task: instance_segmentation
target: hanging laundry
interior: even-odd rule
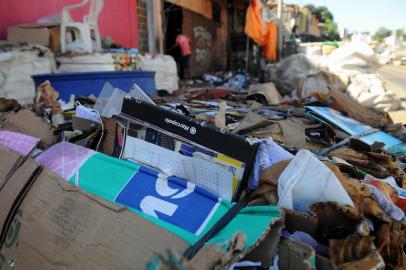
[[[263,55],[271,61],[273,62],[277,61],[277,57],[278,39],[278,24],[274,21],[270,21],[272,22],[269,22],[267,27],[268,29],[267,33],[265,37],[265,43],[262,48],[263,50]]]
[[[247,9],[245,29],[245,33],[259,45],[262,46],[263,51],[263,55],[267,58],[272,61],[276,61],[277,59],[278,26],[276,22],[274,21],[267,22],[263,20],[263,3],[259,0],[253,0]]]
[[[266,36],[268,31],[268,27],[267,23],[263,21],[262,16],[263,3],[259,0],[253,0],[249,6],[247,10],[246,16],[245,33],[258,44],[262,46],[266,43]]]

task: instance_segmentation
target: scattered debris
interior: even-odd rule
[[[78,39],[65,46],[71,53],[57,54],[58,74],[54,74],[54,57],[45,46],[0,43],[0,112],[0,205],[0,222],[2,229],[0,262],[19,269],[53,269],[60,265],[67,269],[89,268],[116,269],[148,268],[153,269],[240,269],[247,267],[258,269],[406,269],[405,245],[406,241],[406,126],[392,121],[387,112],[400,109],[403,101],[387,90],[375,72],[380,65],[391,60],[393,52],[376,53],[368,44],[361,42],[326,42],[299,46],[300,50],[310,55],[292,53],[297,41],[289,37],[291,53],[278,56],[278,38],[285,40],[285,29],[271,20],[263,20],[274,4],[252,1],[246,17],[252,21],[244,30],[263,50],[265,57],[276,63],[255,59],[258,73],[254,76],[247,72],[250,68],[249,55],[237,58],[246,62],[246,70],[213,71],[208,69],[191,78],[179,81],[176,57],[151,53],[143,55],[136,49],[109,49],[90,54],[82,54],[91,46]],[[209,58],[203,36],[199,42],[199,58],[202,63]],[[314,14],[297,13],[294,18],[314,19]],[[34,31],[50,31],[42,28]]]

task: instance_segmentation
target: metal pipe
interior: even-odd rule
[[[156,52],[155,40],[155,36],[153,16],[153,1],[151,0],[144,0],[144,3],[146,3],[147,14],[147,18],[148,38],[148,51],[153,54],[157,53]]]
[[[283,50],[283,43],[284,45],[283,36],[283,31],[284,27],[283,22],[283,0],[278,0],[277,7],[278,28],[278,42],[277,40],[278,46],[278,59],[281,59]]]

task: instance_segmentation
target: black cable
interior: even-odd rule
[[[231,208],[213,227],[204,235],[193,245],[191,246],[184,252],[183,257],[184,257],[189,260],[193,258],[197,253],[204,245],[204,244],[214,236],[228,224],[240,211],[243,208],[247,205],[250,199],[249,197],[246,197],[242,199]]]

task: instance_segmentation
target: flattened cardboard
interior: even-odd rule
[[[312,217],[306,214],[296,211],[285,209],[283,209],[285,213],[285,230],[288,230],[289,232],[300,231],[304,232],[310,235],[314,238],[316,238],[318,230],[318,224],[317,219],[316,217]]]
[[[306,214],[299,212],[287,209],[283,209],[285,218],[285,227],[284,229],[290,232],[301,231],[306,233],[310,235],[314,238],[317,238],[318,234],[318,220],[316,216],[310,216]],[[333,268],[331,261],[327,258],[317,255],[316,256],[316,268],[322,270],[329,270]],[[280,269],[285,269],[284,267]],[[297,268],[300,269],[302,268]]]
[[[102,148],[101,152],[102,152],[108,155],[112,155],[113,153],[115,141],[116,133],[116,126],[117,118],[115,117],[109,118],[105,118],[103,117],[102,119],[104,127],[104,133],[102,143]]]
[[[3,187],[3,186],[11,175],[12,172],[15,167],[16,163],[21,159],[21,155],[17,154],[19,153],[14,152],[0,146],[0,192]]]
[[[373,236],[361,236],[357,234],[348,236],[344,239],[329,239],[329,253],[332,263],[336,269],[385,269],[385,262],[375,245]],[[397,269],[404,269],[402,265],[396,263],[389,268]],[[389,267],[390,264],[387,259],[386,263]],[[403,244],[401,248],[403,253]],[[385,250],[386,248],[381,249]]]
[[[24,187],[27,183],[34,172],[38,165],[36,162],[28,158],[14,174],[13,174],[0,191],[0,225],[4,229],[3,227],[6,222],[8,218],[9,213],[12,209],[14,204]]]
[[[60,51],[61,46],[60,41],[60,27],[51,27],[53,28],[49,28],[50,32],[50,38],[49,36],[50,41],[48,42],[50,42],[49,46],[51,50],[55,53]]]
[[[282,231],[283,227],[283,220],[279,219],[274,222],[270,228],[270,231],[266,235],[266,236],[261,243],[245,256],[243,260],[252,261],[261,261],[261,265],[267,267],[272,265],[275,254],[276,255],[281,236]]]
[[[316,269],[316,255],[314,249],[308,245],[296,240],[282,237],[280,243],[278,253],[279,258],[278,261],[279,269],[290,270],[295,270],[299,269],[306,270]]]
[[[19,132],[41,139],[40,146],[46,148],[52,145],[56,142],[56,138],[53,133],[51,126],[46,123],[39,117],[35,115],[35,113],[29,110],[21,110],[17,112],[11,112],[7,114],[5,122],[0,125],[0,130],[5,130]]]
[[[147,262],[156,254],[161,254],[170,248],[180,253],[188,246],[186,242],[167,231],[122,207],[93,196],[72,186],[64,180],[45,168],[30,189],[15,216],[12,225],[7,233],[7,239],[1,250],[1,257],[4,262],[14,261],[14,269],[45,269],[145,269]],[[22,168],[15,173],[23,178],[27,169]],[[0,199],[4,195],[0,193]]]
[[[47,27],[43,27],[39,28],[38,27],[32,28],[17,26],[12,26],[14,27],[9,27],[7,30],[7,41],[10,42],[26,42],[34,44],[40,44],[46,46],[50,45],[50,31]]]
[[[168,249],[180,254],[189,246],[185,241],[168,231],[121,206],[97,197],[78,189],[48,169],[44,169],[31,159],[27,159],[9,180],[0,193],[0,226],[4,227],[2,234],[2,245],[0,249],[0,265],[15,269],[39,269],[43,270],[56,269],[145,269],[148,262],[158,254],[164,254]],[[236,237],[236,242],[232,244],[230,250],[222,251],[218,245],[206,245],[203,250],[212,256],[199,255],[194,263],[199,266],[225,265],[244,256],[245,237]],[[275,252],[280,234],[283,223],[281,219],[276,219],[273,224],[263,236],[264,241],[258,241],[256,248],[268,251],[272,259]]]
[[[51,23],[43,24],[39,24],[34,23],[30,24],[25,24],[12,26],[7,29],[7,42],[26,42],[34,44],[40,44],[45,46],[49,46],[54,52],[59,51],[60,47],[59,35],[59,24]]]
[[[292,120],[284,120],[277,122],[280,127],[282,131],[284,139],[284,143],[287,147],[291,147],[299,149],[305,148],[306,146],[306,140],[305,129],[304,125],[303,125]]]
[[[316,269],[319,270],[329,270],[333,269],[333,266],[331,262],[332,261],[327,258],[323,257],[319,255],[317,255],[316,258]]]

